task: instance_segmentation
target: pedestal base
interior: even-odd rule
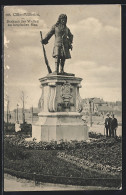
[[[75,140],[79,141],[88,139],[88,126],[82,121],[81,116],[79,113],[73,112],[62,112],[56,113],[39,113],[39,120],[36,124],[32,125],[32,138],[36,138],[38,142],[39,141],[45,141],[49,142],[53,140],[54,141],[60,142],[61,140],[68,141]]]

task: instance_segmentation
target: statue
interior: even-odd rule
[[[42,31],[40,31],[41,40],[44,57],[45,63],[47,68],[48,74],[42,78],[39,79],[41,86],[40,86],[42,91],[38,106],[39,106],[39,113],[38,115],[39,119],[36,124],[34,122],[32,125],[32,138],[36,138],[38,142],[39,141],[43,141],[50,142],[53,140],[59,143],[63,140],[64,141],[68,141],[75,140],[80,141],[88,139],[88,128],[87,124],[83,122],[81,118],[83,114],[77,113],[82,111],[81,98],[79,93],[79,89],[81,85],[82,78],[76,77],[75,78],[75,74],[71,73],[64,72],[64,68],[65,60],[71,58],[70,49],[72,50],[72,46],[73,36],[70,31],[70,30],[66,25],[67,21],[67,17],[65,14],[61,14],[59,17],[57,22],[47,34],[43,40]],[[49,65],[49,63],[46,55],[45,46],[53,35],[55,35],[55,41],[53,51],[53,56],[55,59],[55,70],[53,73]]]
[[[72,49],[72,46],[73,36],[70,31],[70,29],[66,26],[67,20],[67,16],[65,14],[61,14],[58,19],[57,23],[54,25],[50,31],[42,41],[42,44],[47,44],[49,39],[54,35],[55,35],[55,41],[53,51],[53,56],[55,59],[55,72],[56,74],[61,73],[59,74],[64,74],[64,68],[65,60],[71,58],[70,52],[69,49],[73,50]],[[59,64],[60,66],[60,72],[59,69]]]

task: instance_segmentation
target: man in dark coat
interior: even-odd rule
[[[111,137],[111,124],[112,118],[111,120],[110,114],[107,114],[107,118],[105,119],[105,123],[106,133],[106,137],[109,137],[107,136]]]
[[[108,133],[109,125],[109,114],[107,114],[107,116],[105,120],[105,125],[106,133],[106,137],[108,137]]]
[[[55,34],[55,41],[53,51],[53,56],[55,59],[55,71],[58,75],[59,71],[59,63],[60,65],[60,73],[64,73],[64,69],[65,59],[67,59],[71,58],[70,52],[69,49],[73,50],[72,49],[72,46],[73,36],[70,31],[70,29],[66,26],[67,20],[67,16],[65,14],[61,14],[58,19],[57,23],[54,25],[50,31],[43,40],[42,42],[43,44],[47,44],[49,39]]]
[[[111,125],[112,137],[116,137],[116,131],[118,126],[118,122],[116,118],[115,119],[114,115],[113,113],[112,118]]]

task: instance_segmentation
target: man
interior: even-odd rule
[[[109,114],[105,115],[107,116],[105,120],[105,125],[106,133],[106,137],[108,137],[109,125]]]
[[[109,116],[109,137],[113,136],[112,135],[111,129],[111,125],[112,119],[110,115]]]
[[[118,127],[118,121],[117,120],[114,116],[114,115],[113,113],[112,118],[111,125],[112,137],[116,137],[116,131]]]
[[[111,137],[111,120],[112,120],[109,113],[106,115],[107,117],[105,120],[105,125],[106,133],[106,137],[109,137],[107,136]]]
[[[65,60],[71,58],[71,56],[69,50],[70,48],[72,51],[72,46],[73,36],[70,31],[70,29],[66,26],[67,20],[67,16],[65,14],[61,14],[58,19],[57,23],[54,25],[50,31],[43,40],[42,42],[43,44],[47,44],[49,39],[54,35],[55,35],[55,42],[53,50],[53,56],[55,59],[55,71],[58,75],[59,71],[59,64],[60,66],[60,73],[64,74],[64,68]]]

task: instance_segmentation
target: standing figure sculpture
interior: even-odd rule
[[[69,49],[73,50],[72,49],[72,46],[73,36],[70,31],[70,29],[66,26],[67,20],[67,16],[65,14],[61,14],[58,19],[57,23],[54,25],[50,31],[42,41],[42,44],[47,44],[49,39],[54,35],[55,35],[55,41],[53,51],[53,56],[55,59],[55,71],[58,75],[59,71],[59,64],[60,66],[60,73],[63,74],[64,72],[64,68],[65,60],[71,58],[71,57]]]

